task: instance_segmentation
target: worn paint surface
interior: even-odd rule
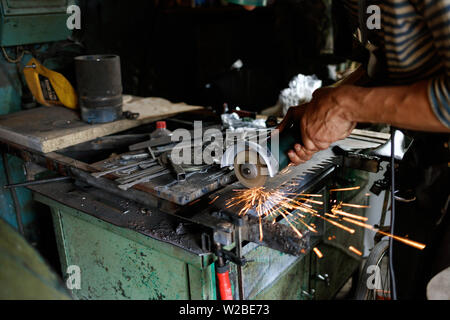
[[[216,299],[214,272],[214,265],[206,262],[212,260],[207,257],[195,255],[182,249],[150,238],[131,230],[117,227],[62,205],[54,201],[37,195],[36,199],[52,206],[52,213],[63,275],[69,265],[78,265],[81,270],[81,290],[72,290],[73,298],[82,299]]]
[[[32,194],[27,188],[17,188],[16,191],[20,206],[20,210],[25,230],[34,220],[34,215],[32,199]],[[16,210],[12,198],[10,190],[0,188],[0,206],[5,209],[0,210],[0,217],[7,221],[9,224],[17,229]],[[23,173],[23,161],[16,157],[8,155],[7,154],[8,164],[12,180],[12,183],[17,183],[25,181],[25,177]],[[3,161],[0,161],[0,169],[2,173],[0,176],[0,185],[2,186],[8,183],[7,182]]]
[[[148,238],[131,230],[117,227],[65,206],[42,196],[36,194],[36,199],[52,207],[54,222],[63,270],[73,264],[80,266],[83,274],[83,282],[82,289],[73,291],[75,297],[81,299],[216,299],[214,267],[209,258],[200,257],[166,243]],[[321,259],[310,253],[300,257],[295,257],[264,247],[260,247],[252,243],[245,245],[243,254],[251,261],[244,267],[245,289],[247,299],[331,299],[358,267],[358,259],[345,249],[349,244],[357,246],[361,240],[362,232],[351,235],[334,227],[320,225],[323,240],[336,234],[336,245],[327,243],[318,245],[325,257]],[[230,276],[234,293],[237,289],[236,267],[232,264]],[[330,286],[314,278],[318,273],[330,275]],[[359,202],[358,195],[350,195],[349,202]],[[309,296],[303,293],[315,291],[315,295]],[[319,227],[319,221],[314,221]]]
[[[20,80],[18,76],[17,66],[14,64],[8,63],[2,55],[0,55],[0,113],[1,115],[22,110],[21,109],[21,94],[22,92]]]
[[[41,0],[23,3],[24,1],[13,0],[5,1],[1,4],[0,43],[3,46],[11,46],[45,42],[63,40],[67,39],[71,32],[66,25],[66,21],[69,16],[66,11],[68,6],[75,3],[75,1],[69,0]]]

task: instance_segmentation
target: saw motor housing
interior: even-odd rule
[[[242,141],[235,144],[227,149],[222,158],[221,167],[234,167],[235,174],[239,181],[247,188],[255,188],[264,186],[269,177],[273,177],[289,165],[290,161],[287,155],[288,151],[293,148],[294,144],[302,142],[301,141],[299,128],[292,128],[287,130],[283,130],[281,133],[276,129],[269,138],[258,143],[250,141]]]

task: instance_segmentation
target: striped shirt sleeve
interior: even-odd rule
[[[429,84],[428,93],[431,106],[438,119],[448,128],[450,128],[450,101],[449,97],[450,87],[450,0],[424,0],[421,4],[421,10],[425,20],[432,34],[434,45],[436,48],[446,71],[441,75],[432,79]]]

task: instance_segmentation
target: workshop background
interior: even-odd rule
[[[346,60],[333,51],[331,11],[331,0],[278,1],[273,5],[248,11],[239,6],[216,0],[155,0],[151,1],[89,0],[70,1],[59,0],[20,1],[3,0],[0,24],[0,43],[2,50],[0,57],[0,115],[38,107],[25,83],[21,71],[33,55],[49,69],[60,72],[75,86],[74,59],[78,55],[105,53],[119,55],[121,59],[122,82],[124,94],[145,97],[161,97],[171,101],[206,107],[214,111],[222,110],[224,104],[246,110],[259,112],[277,104],[280,91],[288,86],[290,80],[297,74],[316,75],[325,85],[332,83],[327,66],[345,64]],[[55,204],[46,205],[34,200],[32,192],[27,188],[5,189],[0,190],[0,217],[17,230],[34,246],[63,280],[66,276],[61,266],[50,208],[56,210]],[[28,180],[24,170],[24,161],[6,152],[0,162],[0,186]],[[64,9],[71,3],[77,3],[81,9],[81,30],[71,31],[53,27],[68,17]],[[290,280],[306,270],[312,259],[299,269],[294,269],[281,287],[275,289],[281,296],[303,298],[298,292],[285,292]],[[195,296],[206,299],[214,291],[212,281],[200,289],[204,292]],[[374,212],[380,211],[382,194],[371,198]],[[101,298],[130,298],[117,289],[115,295],[97,295]],[[364,194],[372,183],[383,174],[369,178],[360,193]],[[242,67],[232,68],[237,59],[242,61]],[[350,268],[353,274],[358,268],[358,262]],[[156,292],[153,298],[168,298]],[[268,293],[267,297],[276,297],[275,293]],[[96,298],[83,296],[77,298]]]
[[[22,22],[16,26],[4,16],[3,23],[13,24],[13,28],[3,32],[2,41],[7,41],[5,50],[10,57],[14,59],[28,49],[47,67],[63,74],[75,86],[75,79],[73,58],[82,54],[105,53],[118,54],[121,58],[122,81],[124,93],[139,96],[163,97],[171,101],[220,108],[225,103],[247,110],[260,111],[276,104],[281,90],[287,86],[292,77],[298,74],[315,74],[325,81],[329,78],[326,65],[339,60],[332,56],[326,42],[327,35],[322,32],[330,23],[328,16],[316,13],[325,12],[331,1],[279,1],[274,6],[259,8],[251,12],[239,6],[217,1],[199,1],[193,9],[191,1],[159,1],[82,0],[74,2],[80,6],[82,14],[82,28],[72,33],[51,27],[52,23],[46,14],[37,14],[33,25],[37,23],[42,26],[29,37],[20,38],[30,26]],[[23,230],[29,240],[48,254],[47,246],[54,244],[54,239],[44,239],[52,233],[49,215],[35,213],[46,209],[31,200],[31,192],[24,188],[16,190],[17,196],[12,197],[10,191],[0,190],[1,216],[13,226],[18,228],[15,211],[20,210]],[[18,64],[7,61],[3,53],[0,57],[0,114],[6,114],[37,106],[25,83],[20,71],[32,56],[25,52]],[[19,182],[25,179],[21,161],[8,155],[10,182]],[[66,1],[38,0],[22,12],[25,18],[34,11],[39,13],[42,6],[51,5],[67,7]],[[1,184],[7,184],[7,176],[2,159]],[[239,59],[244,62],[240,70],[232,70],[231,66]],[[59,19],[67,19],[64,11]],[[66,37],[70,40],[52,41]]]

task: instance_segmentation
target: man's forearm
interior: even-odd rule
[[[450,132],[450,129],[444,126],[438,119],[432,110],[430,104],[428,97],[428,81],[422,81],[409,86],[393,86],[387,87],[365,88],[354,86],[344,86],[337,89],[335,98],[337,102],[345,111],[344,113],[347,120],[354,122],[383,123],[390,124],[402,128],[421,131],[446,132]]]

